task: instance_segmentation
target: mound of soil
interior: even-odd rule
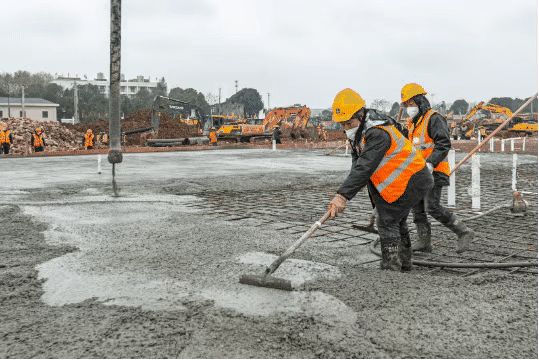
[[[198,127],[186,124],[168,114],[162,113],[158,133],[156,138],[163,139],[176,139],[188,137],[194,137],[199,135]],[[151,126],[152,109],[138,110],[120,121],[121,125],[121,130],[124,131],[147,128]],[[109,133],[109,121],[100,119],[96,121],[81,123],[75,125],[67,124],[63,124],[68,128],[74,129],[77,131],[84,132],[88,129],[92,129],[94,133],[104,132]],[[131,134],[126,136],[126,145],[134,145],[140,143],[141,134]]]

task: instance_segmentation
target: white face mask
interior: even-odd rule
[[[407,107],[407,112],[412,118],[416,116],[419,112],[419,108],[417,107]]]
[[[359,125],[358,127],[352,128],[348,130],[345,130],[345,131],[347,138],[353,141],[355,138],[356,133],[359,128]]]

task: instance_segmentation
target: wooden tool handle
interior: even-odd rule
[[[296,249],[300,247],[317,229],[321,227],[324,222],[330,217],[330,211],[328,210],[323,217],[319,219],[316,223],[312,225],[310,229],[299,239],[291,246],[278,258],[266,269],[265,276],[272,274],[286,259],[294,253]]]

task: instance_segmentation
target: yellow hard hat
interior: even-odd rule
[[[361,109],[365,106],[365,102],[358,93],[348,87],[338,93],[335,98],[332,106],[333,112],[332,118],[334,122],[341,122],[349,120],[357,111]]]
[[[2,123],[2,127],[5,131],[8,127],[9,126],[5,123]]]
[[[415,83],[409,83],[402,88],[401,93],[401,104],[407,101],[413,97],[417,95],[426,95],[427,93],[424,88],[419,85]]]

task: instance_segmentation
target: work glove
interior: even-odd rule
[[[434,167],[432,163],[428,162],[426,162],[426,165],[428,169],[431,174],[433,173],[433,169]]]
[[[346,206],[347,199],[343,196],[339,194],[336,194],[336,195],[330,203],[329,206],[330,216],[334,218],[338,216],[337,215],[345,210]]]

